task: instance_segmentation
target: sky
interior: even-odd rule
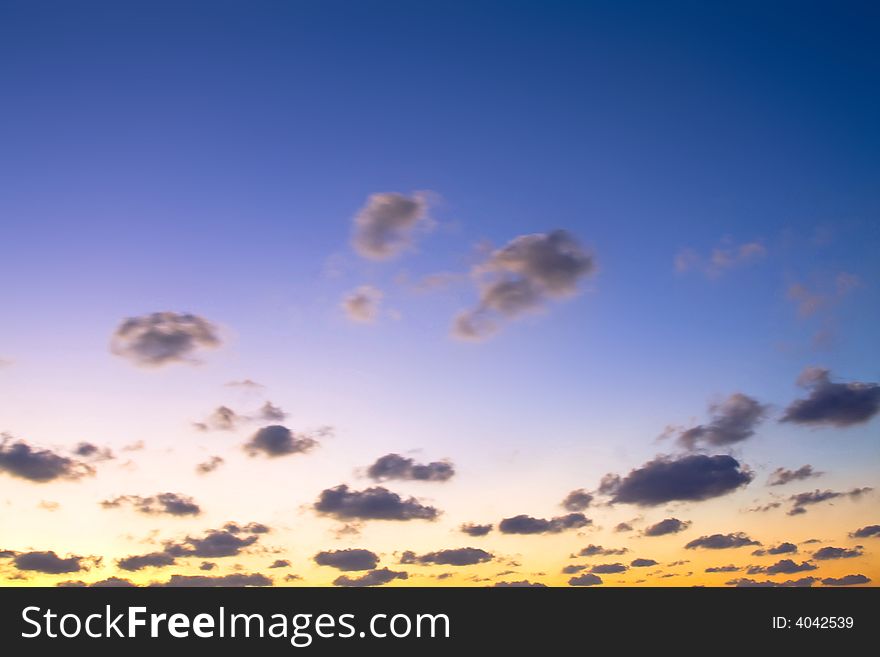
[[[598,586],[875,585],[880,579],[880,383],[880,123],[879,11],[870,2],[365,2],[0,0],[0,308],[0,582],[8,586],[78,584],[397,586]]]

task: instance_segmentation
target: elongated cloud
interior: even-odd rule
[[[481,549],[469,547],[464,548],[446,549],[419,555],[411,551],[404,552],[400,560],[400,564],[429,564],[459,566],[468,566],[490,561],[495,557],[490,553]]]
[[[660,456],[622,477],[613,474],[604,476],[598,492],[610,496],[611,503],[623,503],[644,506],[655,506],[674,501],[700,501],[724,495],[748,484],[753,479],[753,474],[741,466],[739,462],[731,456],[723,455],[710,456],[697,454],[676,458]]]
[[[572,513],[564,516],[556,517],[550,519],[536,518],[526,515],[520,515],[504,519],[497,525],[500,532],[506,534],[533,534],[556,533],[571,529],[578,529],[589,525],[593,522],[580,513]]]
[[[253,523],[243,526],[233,523],[228,523],[221,529],[210,530],[200,537],[193,537],[189,536],[181,542],[172,542],[165,544],[165,552],[174,557],[181,557],[192,556],[204,558],[218,558],[238,555],[245,549],[257,542],[261,535],[268,532],[269,528],[258,523]]]
[[[809,571],[816,570],[817,566],[807,561],[798,563],[790,559],[782,559],[769,566],[750,566],[747,570],[747,574],[751,575],[764,573],[769,575],[784,574],[792,574]]]
[[[14,566],[21,571],[31,571],[49,574],[57,574],[78,572],[89,569],[83,562],[87,558],[80,556],[60,557],[53,551],[33,551],[15,554],[13,561]]]
[[[368,468],[367,475],[376,481],[393,480],[391,479],[404,480],[444,482],[452,478],[455,473],[454,466],[448,461],[437,461],[424,464],[418,464],[413,459],[392,453],[381,457]]]
[[[766,247],[759,241],[746,242],[737,244],[725,239],[706,256],[688,248],[680,250],[674,258],[674,266],[677,272],[699,271],[709,277],[716,277],[728,269],[751,263],[761,259],[766,255]]]
[[[753,545],[760,545],[760,542],[753,540],[749,536],[742,532],[737,532],[728,534],[715,534],[706,536],[702,536],[689,542],[685,545],[685,549],[695,549],[700,548],[717,550],[718,549],[730,549]]]
[[[193,516],[201,514],[201,507],[190,497],[175,493],[168,492],[146,497],[135,495],[125,495],[101,502],[103,508],[116,508],[127,505],[144,514],[162,514],[176,516]]]
[[[648,527],[644,531],[644,535],[652,537],[661,536],[676,533],[683,531],[689,527],[691,523],[690,521],[682,521],[676,518],[668,518]]]
[[[586,557],[597,556],[607,556],[622,555],[628,552],[628,548],[606,548],[600,545],[589,544],[589,545],[579,551],[578,555]]]
[[[775,546],[772,546],[766,549],[759,549],[752,552],[752,556],[776,555],[783,554],[790,554],[797,553],[798,549],[796,545],[790,542],[783,542]]]
[[[195,314],[170,312],[156,312],[151,314],[128,318],[121,323],[114,333],[111,340],[111,350],[114,354],[128,359],[136,365],[144,367],[157,367],[172,363],[189,362],[197,362],[194,356],[200,351],[218,347],[221,342],[217,329],[211,322]]]
[[[781,467],[774,470],[771,474],[768,480],[768,486],[774,486],[784,485],[793,481],[800,481],[821,476],[824,472],[816,471],[810,464],[806,464],[794,470],[787,469]]]
[[[345,575],[341,575],[333,581],[334,586],[347,587],[361,587],[378,586],[386,584],[396,579],[408,579],[408,573],[399,571],[392,571],[387,568],[383,568],[378,570],[372,570],[361,576],[357,577],[350,577]]]
[[[873,491],[870,487],[853,488],[848,491],[817,490],[800,493],[793,495],[789,498],[792,505],[787,515],[799,515],[807,512],[807,506],[813,505],[836,499],[845,499],[847,498],[856,500]]]
[[[785,411],[780,421],[815,426],[830,426],[843,428],[867,422],[880,412],[880,385],[873,383],[852,382],[848,383],[835,383],[831,381],[829,370],[820,368],[808,368],[799,376],[798,383],[809,391],[808,397],[792,402]]]
[[[138,571],[148,567],[159,568],[173,565],[177,562],[174,557],[166,552],[154,552],[146,554],[125,557],[117,561],[118,568],[128,571]]]
[[[778,582],[770,580],[755,580],[748,578],[739,578],[726,582],[726,586],[745,587],[810,587],[819,580],[814,577],[809,576],[795,580],[787,580],[782,582]]]
[[[820,560],[832,560],[852,558],[863,556],[864,552],[859,545],[854,549],[829,546],[820,549],[813,553],[813,558]]]
[[[313,508],[320,514],[330,516],[343,521],[356,520],[386,520],[405,521],[418,519],[433,520],[437,518],[440,512],[434,507],[422,504],[415,497],[405,498],[383,487],[374,487],[359,491],[351,489],[343,484],[332,488],[323,490]]]
[[[39,483],[44,483],[59,480],[76,480],[96,474],[94,468],[90,465],[80,460],[65,456],[51,450],[35,448],[22,440],[15,441],[8,434],[4,434],[0,443],[0,471],[11,476]]]
[[[871,582],[871,579],[862,574],[852,574],[837,578],[830,577],[822,579],[821,581],[824,586],[849,586],[867,584]]]
[[[212,456],[206,461],[196,465],[196,472],[199,474],[208,474],[219,468],[225,462],[223,458],[218,456]]]
[[[389,260],[399,255],[413,245],[418,228],[426,226],[428,221],[427,212],[428,205],[426,195],[417,193],[409,196],[397,193],[376,193],[369,196],[365,205],[355,216],[351,243],[359,255],[372,260]]]
[[[473,537],[482,537],[488,535],[493,529],[493,524],[483,524],[465,523],[458,528],[461,532]]]
[[[603,584],[603,580],[597,575],[591,573],[587,573],[582,575],[570,578],[567,583],[571,586],[591,586]]]
[[[263,574],[253,573],[233,573],[221,576],[191,575],[172,575],[166,582],[156,582],[149,585],[155,587],[234,587],[238,588],[245,587],[263,587],[273,585],[273,580]]]
[[[323,566],[329,566],[344,571],[358,571],[371,570],[375,569],[379,561],[378,555],[368,550],[355,548],[356,549],[349,549],[330,551],[323,551],[316,554],[313,558],[316,564]]]
[[[880,525],[870,525],[858,529],[851,533],[850,536],[856,538],[880,537]]]
[[[542,309],[550,300],[568,298],[576,293],[581,280],[595,271],[594,257],[583,249],[571,235],[561,229],[547,233],[524,235],[515,238],[502,248],[491,253],[486,261],[474,268],[474,274],[480,289],[479,303],[475,308],[464,311],[454,319],[453,336],[466,340],[481,340],[489,337],[498,330],[500,323]]]
[[[295,434],[285,426],[279,425],[271,425],[259,429],[244,446],[244,450],[252,457],[260,455],[272,458],[294,454],[309,452],[318,445],[318,441],[310,435],[304,434]]]
[[[723,447],[743,441],[755,434],[756,427],[765,416],[766,407],[750,397],[741,393],[734,393],[721,403],[710,405],[712,418],[709,424],[696,426],[681,432],[677,441],[687,449],[693,450],[701,446],[710,447]]]

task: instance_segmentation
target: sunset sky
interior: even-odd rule
[[[506,583],[575,586],[876,585],[880,580],[880,121],[880,10],[867,2],[290,1],[100,1],[0,0],[0,482],[0,580],[4,585],[109,584],[482,586]]]

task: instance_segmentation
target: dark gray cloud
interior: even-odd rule
[[[863,556],[864,552],[860,545],[852,549],[847,548],[827,546],[820,549],[813,553],[813,558],[820,560],[829,560],[851,558]]]
[[[384,293],[376,287],[371,285],[361,285],[344,296],[340,305],[347,318],[354,322],[369,324],[375,322],[379,317]]]
[[[21,440],[15,441],[8,434],[3,434],[0,443],[0,471],[12,476],[38,483],[44,483],[56,480],[75,480],[95,474],[95,469],[90,465],[82,461],[62,455],[51,450],[35,448]]]
[[[784,485],[793,481],[798,481],[818,477],[825,473],[813,469],[812,465],[806,464],[794,470],[790,470],[782,467],[778,468],[772,472],[768,480],[768,486],[775,486]]]
[[[295,434],[282,425],[269,425],[258,430],[244,446],[244,450],[251,456],[261,455],[272,458],[293,454],[309,452],[318,445],[318,441],[310,435],[304,434]]]
[[[787,515],[797,515],[806,513],[807,509],[805,507],[840,498],[858,499],[874,489],[866,486],[861,488],[854,488],[849,491],[815,490],[792,495],[789,499],[792,505]]]
[[[386,584],[396,579],[408,579],[408,573],[400,571],[393,571],[386,568],[368,571],[364,575],[357,577],[351,577],[344,575],[337,577],[333,582],[334,586],[347,587],[361,587],[378,586]]]
[[[784,542],[766,549],[759,549],[752,552],[752,556],[778,555],[783,554],[790,554],[797,553],[798,549],[795,544],[788,542]]]
[[[199,474],[207,474],[212,472],[219,468],[225,462],[224,459],[218,456],[212,456],[207,461],[197,464],[196,471]]]
[[[399,562],[403,564],[429,564],[459,566],[465,566],[488,562],[495,558],[492,554],[481,549],[469,547],[464,548],[446,549],[419,555],[411,551],[404,552]]]
[[[700,501],[724,495],[748,484],[754,476],[733,457],[726,455],[711,456],[700,454],[693,454],[677,458],[659,456],[641,467],[633,470],[623,478],[617,475],[606,475],[600,485],[599,492],[610,496],[610,503],[625,503],[643,506],[655,506],[674,501]]]
[[[819,580],[814,577],[806,577],[796,580],[787,580],[783,582],[777,582],[769,580],[762,581],[758,581],[748,578],[742,578],[731,580],[725,583],[727,586],[746,587],[810,587]]]
[[[30,571],[48,574],[57,574],[77,572],[88,570],[87,566],[83,563],[87,557],[77,556],[72,556],[65,558],[60,557],[53,551],[34,551],[30,552],[16,553],[12,558],[14,566],[21,571]]]
[[[364,549],[355,548],[331,551],[323,551],[316,554],[313,558],[316,564],[336,568],[343,571],[356,571],[371,570],[375,569],[379,561],[379,556],[371,551]]]
[[[880,525],[869,525],[856,530],[850,534],[851,537],[856,538],[880,537]]]
[[[578,529],[589,525],[593,522],[580,513],[571,513],[564,516],[554,517],[550,519],[536,518],[525,515],[520,515],[503,519],[498,526],[499,532],[507,534],[531,534],[558,533],[570,529]]]
[[[737,572],[741,570],[739,566],[731,565],[723,566],[709,567],[705,569],[705,573],[716,573],[733,572]]]
[[[742,393],[734,393],[722,402],[710,405],[711,420],[708,424],[695,426],[680,432],[677,441],[686,449],[693,450],[699,447],[723,447],[741,442],[754,435],[757,426],[765,416],[767,408],[752,398]]]
[[[622,522],[615,525],[614,532],[618,533],[629,532],[633,530],[632,524],[626,522]]]
[[[583,249],[571,235],[561,229],[552,232],[517,236],[503,247],[491,253],[485,261],[473,269],[480,288],[480,298],[477,306],[458,315],[453,324],[453,335],[462,339],[475,340],[485,339],[497,331],[500,321],[509,320],[540,309],[549,301],[575,295],[580,280],[596,271],[593,256]]]
[[[280,560],[275,560],[272,564],[267,567],[271,569],[286,568],[291,566],[291,561],[285,560],[278,559]]]
[[[448,461],[437,461],[424,464],[417,464],[413,459],[394,453],[390,453],[377,459],[367,470],[367,476],[377,481],[392,480],[405,480],[443,482],[447,481],[453,477],[455,473],[454,466]]]
[[[412,246],[418,229],[428,224],[429,220],[427,216],[428,200],[425,194],[416,193],[409,197],[399,193],[374,193],[369,196],[366,203],[354,218],[352,245],[361,256],[374,260],[389,260],[401,254]]]
[[[589,507],[593,499],[593,495],[592,495],[583,489],[578,489],[570,492],[561,503],[561,506],[568,511],[574,512],[583,511]]]
[[[86,583],[78,580],[71,580],[57,583],[56,587],[78,587],[105,588],[110,588],[135,587],[136,585],[129,580],[113,576],[108,578],[90,583]]]
[[[807,397],[793,402],[785,411],[780,421],[807,425],[845,427],[867,422],[880,412],[880,385],[873,383],[852,382],[848,383],[835,383],[830,380],[830,371],[819,368],[807,368],[799,378],[798,383],[810,391]]]
[[[360,491],[350,489],[347,485],[343,484],[332,488],[323,490],[313,508],[320,514],[331,516],[343,521],[352,520],[393,520],[402,521],[418,519],[435,520],[439,515],[439,510],[434,507],[421,504],[415,497],[405,498],[383,487],[373,487]]]
[[[502,581],[494,583],[492,587],[541,587],[546,588],[545,584],[538,582],[534,582],[527,580],[520,580],[516,581]]]
[[[561,572],[564,574],[575,574],[584,570],[588,568],[588,565],[578,564],[571,564],[573,565],[568,565],[562,568]]]
[[[629,568],[622,563],[607,563],[605,564],[598,564],[591,567],[590,572],[598,574],[614,574],[624,572]]]
[[[493,524],[483,524],[465,523],[458,528],[461,532],[473,537],[480,537],[488,535],[493,529]]]
[[[123,495],[111,500],[103,500],[100,505],[105,508],[116,508],[126,505],[130,506],[141,513],[153,515],[158,514],[177,516],[193,516],[201,514],[201,507],[190,497],[175,493],[168,492],[146,497],[135,495]]]
[[[658,563],[656,560],[643,558],[638,558],[631,561],[630,566],[633,567],[648,567],[658,565]]]
[[[80,442],[73,451],[73,455],[88,459],[92,461],[102,461],[111,460],[115,458],[111,449],[107,447],[101,447],[89,442]]]
[[[217,565],[217,564],[210,562],[205,561],[200,564],[199,569],[203,571],[208,571],[216,569]]]
[[[175,558],[166,552],[154,552],[146,554],[130,556],[117,560],[118,567],[127,571],[138,571],[148,567],[154,567],[156,568],[174,565],[176,562]]]
[[[605,548],[599,545],[590,544],[578,552],[578,556],[590,557],[593,556],[609,556],[622,555],[628,552],[628,548]]]
[[[260,587],[271,586],[274,581],[262,574],[233,573],[221,576],[191,575],[172,575],[167,581],[152,583],[151,587]]]
[[[127,358],[137,365],[145,367],[157,367],[176,362],[197,362],[193,355],[200,350],[218,347],[221,343],[216,326],[203,318],[189,313],[157,312],[151,314],[128,318],[121,323],[114,333],[111,340],[111,350],[114,354]]]
[[[863,584],[867,584],[871,582],[871,579],[861,574],[852,574],[837,578],[830,577],[821,580],[822,584],[826,586],[849,586]]]
[[[217,558],[237,555],[256,542],[261,534],[268,532],[268,527],[257,523],[251,523],[245,526],[240,526],[234,523],[227,523],[222,529],[209,530],[201,537],[188,537],[182,541],[176,543],[172,542],[165,545],[165,552],[174,557],[194,556],[204,558]]]
[[[676,518],[668,518],[648,527],[644,531],[644,535],[652,537],[660,536],[677,533],[685,530],[691,525],[691,521],[682,521]]]
[[[760,545],[760,542],[753,540],[742,532],[736,532],[727,534],[715,534],[707,536],[702,536],[689,542],[685,545],[685,549],[694,549],[698,548],[713,549],[726,549],[735,548],[752,545]]]
[[[790,559],[782,559],[769,566],[750,566],[747,570],[747,574],[751,575],[764,573],[769,575],[784,574],[793,574],[801,572],[816,570],[817,566],[807,561],[797,563]]]
[[[571,586],[590,586],[603,584],[603,580],[597,575],[590,573],[585,573],[585,574],[573,577],[568,580],[568,584]]]

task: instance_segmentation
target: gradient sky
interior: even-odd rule
[[[0,428],[7,440],[68,457],[81,441],[112,449],[114,458],[92,463],[95,476],[39,483],[0,465],[0,574],[8,585],[101,580],[114,575],[145,584],[178,575],[264,574],[278,584],[331,584],[342,572],[312,561],[319,550],[367,548],[382,557],[379,566],[410,575],[391,585],[466,585],[519,580],[566,586],[563,566],[652,559],[659,564],[601,576],[605,584],[718,585],[742,577],[769,582],[860,574],[880,582],[879,537],[849,537],[849,532],[880,523],[876,491],[828,500],[790,517],[790,495],[880,486],[876,381],[880,380],[880,122],[880,11],[868,2],[406,2],[67,2],[0,0],[0,308]],[[758,401],[764,411],[748,439],[700,451],[732,456],[753,475],[749,484],[708,500],[645,506],[609,502],[597,489],[606,473],[625,475],[659,456],[686,457],[674,435],[712,420],[711,407],[738,392]],[[511,239],[564,229],[594,266],[563,294],[546,294],[538,309],[501,320],[498,333],[477,341],[460,340],[451,331],[456,313],[476,307],[487,264]],[[145,368],[109,348],[122,321],[164,311],[195,314],[215,326],[221,345],[192,354],[199,360]],[[441,509],[437,521],[365,521],[352,528],[311,508],[322,491],[344,483],[359,491],[376,485]],[[424,203],[425,215],[397,257],[371,260],[352,246],[354,218],[380,192]],[[121,572],[114,562],[230,523],[263,523],[272,530],[238,555],[215,559],[179,558],[174,566]],[[859,422],[778,422],[792,402],[811,393],[795,382],[806,367],[826,368],[835,384],[862,382],[874,403]],[[221,404],[250,416],[268,399],[290,415],[281,423],[297,433],[333,428],[310,453],[251,457],[241,447],[268,421],[242,420],[231,432],[196,429]],[[587,527],[540,535],[501,534],[502,518],[564,516],[560,501],[575,488],[594,493]],[[448,482],[372,481],[364,470],[389,452],[425,463],[449,459],[456,473]],[[168,492],[193,497],[203,512],[193,518],[101,507],[104,499]],[[683,549],[694,538],[740,532],[763,544],[798,543],[797,555],[751,556],[752,546],[719,550]],[[465,547],[488,550],[493,561],[467,567],[399,564],[400,555]],[[51,574],[17,568],[16,557],[45,551],[104,560],[80,572]],[[355,322],[340,304],[362,285],[382,292],[380,305]],[[823,475],[767,487],[772,470],[809,465]],[[819,567],[795,574],[745,573],[787,557]],[[644,537],[645,528],[670,516],[692,523],[680,534]],[[859,546],[860,557],[815,561],[816,548]],[[629,550],[623,556],[568,558],[589,544]],[[466,522],[496,525],[486,537],[469,537],[457,529]],[[194,468],[214,455],[226,462],[209,475]],[[740,571],[705,574],[705,568],[730,564]],[[260,389],[227,386],[244,378],[261,383]],[[746,511],[778,499],[783,505],[765,512]],[[444,284],[421,290],[426,276]],[[291,566],[267,569],[278,558]]]

